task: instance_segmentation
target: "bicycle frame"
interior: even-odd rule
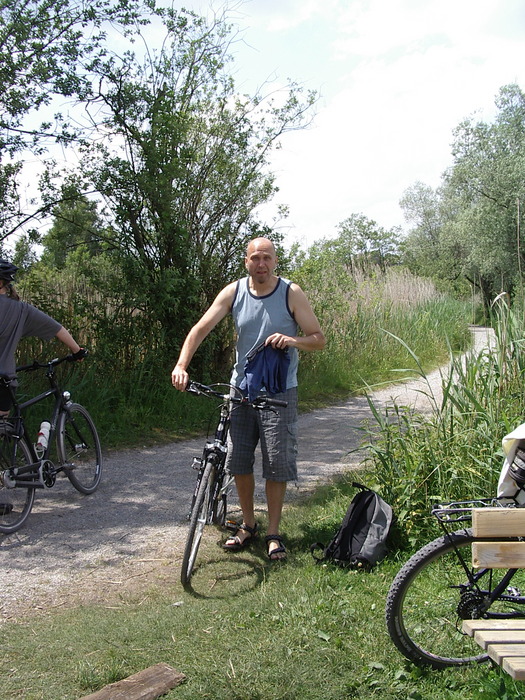
[[[471,512],[473,507],[497,506],[504,507],[521,507],[514,499],[509,504],[507,499],[490,498],[477,500],[442,504],[432,509],[432,513],[436,518],[445,536],[451,543],[455,553],[466,575],[468,583],[458,587],[464,590],[472,588],[483,595],[484,601],[480,611],[489,618],[497,618],[501,619],[520,618],[525,616],[525,611],[521,613],[517,611],[505,612],[491,612],[490,608],[495,601],[509,599],[515,604],[525,605],[525,595],[504,595],[505,591],[510,588],[509,584],[516,573],[519,569],[509,569],[495,588],[490,588],[490,594],[477,583],[487,575],[491,576],[491,569],[481,568],[474,572],[465,559],[462,553],[451,535],[448,525],[459,522],[471,520]]]
[[[13,427],[12,433],[13,437],[12,452],[10,456],[11,464],[15,463],[18,441],[22,439],[25,433],[25,426],[23,412],[30,407],[54,395],[55,400],[50,421],[50,429],[48,443],[41,457],[37,455],[32,440],[26,440],[33,462],[23,467],[18,467],[13,475],[4,474],[5,485],[10,488],[18,487],[50,488],[54,485],[57,474],[63,470],[63,466],[56,466],[49,458],[56,433],[59,415],[71,397],[68,391],[62,392],[57,383],[54,368],[56,360],[47,364],[46,376],[50,383],[51,387],[36,396],[21,403],[17,401],[15,392],[10,383],[6,383],[11,395],[14,414],[9,420]],[[38,369],[40,365],[36,364],[17,368],[17,372]]]

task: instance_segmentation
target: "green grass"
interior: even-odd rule
[[[220,534],[212,530],[195,573],[192,591],[185,592],[178,582],[178,561],[168,561],[161,580],[152,581],[148,590],[106,599],[107,591],[101,591],[99,604],[66,610],[45,611],[17,623],[4,623],[0,633],[2,660],[2,699],[74,700],[159,662],[167,663],[186,675],[186,681],[163,697],[174,700],[209,698],[215,700],[339,700],[343,698],[426,699],[478,698],[485,700],[519,697],[521,686],[490,665],[442,671],[422,670],[406,662],[390,642],[384,623],[384,601],[392,580],[405,556],[393,553],[371,573],[351,571],[314,563],[308,548],[313,541],[328,541],[354,493],[349,480],[341,480],[322,489],[306,503],[286,509],[282,527],[291,553],[286,564],[269,563],[261,539],[254,548],[232,555],[218,547]]]

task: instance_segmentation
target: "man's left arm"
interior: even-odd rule
[[[296,321],[303,334],[300,336],[289,336],[279,333],[274,333],[266,339],[266,345],[270,344],[274,347],[282,349],[288,347],[295,347],[299,350],[308,351],[322,350],[326,344],[326,340],[324,335],[321,330],[318,320],[306,296],[300,287],[293,282],[290,287],[289,298],[289,305]]]

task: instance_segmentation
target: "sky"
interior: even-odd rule
[[[284,85],[288,78],[319,94],[313,123],[305,130],[285,135],[270,161],[279,191],[273,201],[258,212],[264,223],[273,223],[279,203],[289,207],[289,217],[278,224],[288,246],[296,242],[306,248],[318,239],[336,237],[339,224],[353,214],[362,214],[384,228],[407,227],[399,201],[407,189],[418,181],[434,187],[439,186],[444,170],[452,164],[451,147],[454,129],[466,118],[489,121],[495,116],[494,101],[501,86],[516,82],[525,91],[525,0],[247,0],[229,1],[228,16],[239,31],[231,49],[235,60],[231,69],[240,92],[252,93],[264,83],[269,90]],[[222,0],[175,0],[174,4],[205,15],[225,9]]]

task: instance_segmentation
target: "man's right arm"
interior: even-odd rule
[[[172,372],[172,385],[180,391],[184,391],[188,382],[188,376],[187,369],[194,354],[202,342],[216,325],[230,312],[236,288],[236,281],[223,289],[218,295],[210,307],[197,323],[193,327],[188,334],[183,344],[177,363]]]

